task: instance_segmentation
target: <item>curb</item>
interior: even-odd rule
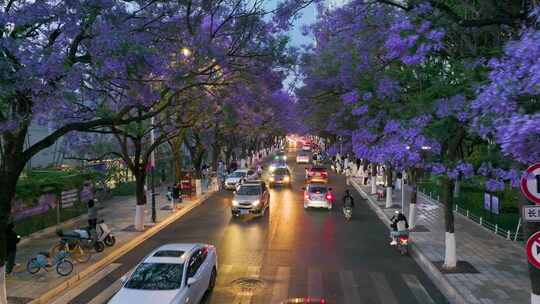
[[[463,296],[458,291],[440,271],[436,267],[428,258],[416,244],[413,241],[410,245],[410,252],[411,256],[442,293],[451,304],[466,304],[467,302]],[[356,181],[352,180],[351,183],[358,193],[369,202],[370,207],[385,224],[390,225],[391,223],[390,219],[386,216],[380,207],[374,202],[372,197],[359,187]]]
[[[39,297],[28,303],[30,304],[44,304],[48,303],[63,291],[71,287],[74,287],[81,283],[82,280],[87,278],[96,273],[103,268],[111,263],[119,257],[125,254],[172,223],[185,215],[208,199],[214,192],[211,193],[203,194],[199,200],[188,207],[179,211],[171,216],[153,226],[143,233],[110,253],[102,259],[96,262],[92,265],[71,277],[67,280],[47,292]]]

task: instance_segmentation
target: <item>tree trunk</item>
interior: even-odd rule
[[[371,164],[371,177],[370,181],[371,185],[371,194],[377,194],[377,187],[376,183],[377,177],[377,168],[375,164]]]
[[[456,249],[456,243],[454,229],[453,197],[452,193],[453,191],[453,181],[447,176],[442,176],[442,202],[444,206],[445,224],[445,258],[444,262],[443,267],[447,269],[451,269],[455,268],[457,264]]]
[[[393,184],[393,172],[392,168],[388,167],[387,168],[385,172],[386,180],[386,202],[385,207],[387,208],[391,208],[393,204],[392,196]]]
[[[172,147],[172,153],[174,165],[175,178],[175,182],[179,182],[181,180],[182,162],[181,145],[177,145],[175,140],[172,142],[174,143]]]
[[[414,229],[414,228],[416,224],[416,218],[417,214],[416,210],[417,198],[417,176],[418,174],[417,169],[411,169],[409,174],[408,175],[408,182],[410,183],[411,191],[409,209],[409,225],[410,229]]]
[[[145,210],[147,199],[145,186],[146,180],[146,172],[134,172],[136,180],[136,209],[134,222],[134,226],[136,230],[140,231],[144,230]]]

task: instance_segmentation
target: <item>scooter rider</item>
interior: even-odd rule
[[[406,217],[398,210],[396,210],[394,216],[390,219],[392,223],[391,226],[393,230],[391,233],[392,242],[389,244],[393,246],[397,244],[397,237],[403,235],[408,235],[408,230],[409,226]]]
[[[354,200],[348,189],[346,189],[345,192],[345,194],[343,198],[343,208],[350,207],[350,208],[354,208]]]

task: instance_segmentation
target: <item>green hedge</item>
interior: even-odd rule
[[[101,177],[102,174],[94,172],[87,172],[72,170],[67,171],[51,170],[43,170],[41,171],[32,171],[21,177],[17,183],[16,192],[16,199],[19,199],[28,203],[34,203],[43,193],[51,193],[60,194],[62,191],[74,189],[81,189],[85,181],[90,180],[95,180]]]
[[[519,208],[517,204],[519,195],[519,190],[515,189],[506,189],[505,191],[493,193],[499,197],[501,206],[500,215],[494,214],[484,209],[483,205],[485,189],[481,178],[476,178],[471,180],[462,181],[460,187],[460,197],[454,198],[454,202],[461,208],[467,210],[472,214],[478,217],[481,217],[493,224],[497,224],[501,229],[506,230],[515,231],[519,218]],[[441,188],[436,177],[418,183],[419,190],[427,194],[432,193],[434,197],[441,196]]]
[[[122,183],[118,185],[118,186],[111,190],[112,195],[117,196],[126,196],[135,195],[136,187],[135,182],[128,182],[126,183]]]
[[[57,224],[57,209],[51,209],[47,211],[47,212],[20,220],[15,223],[15,230],[18,234],[22,236],[26,236],[37,231],[53,226]],[[85,204],[80,202],[76,202],[72,207],[61,209],[60,216],[60,221],[63,222],[86,213],[87,213],[87,208]]]

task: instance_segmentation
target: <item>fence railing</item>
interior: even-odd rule
[[[495,224],[492,223],[487,220],[484,217],[473,214],[469,209],[465,209],[459,206],[459,204],[455,203],[454,212],[462,215],[466,217],[480,225],[496,234],[505,238],[508,240],[517,241],[523,241],[524,239],[523,232],[521,228],[521,222],[519,222],[515,231],[504,229]],[[428,194],[419,190],[418,191],[418,195],[437,204],[441,204],[439,200],[439,197],[435,197],[431,192]]]

